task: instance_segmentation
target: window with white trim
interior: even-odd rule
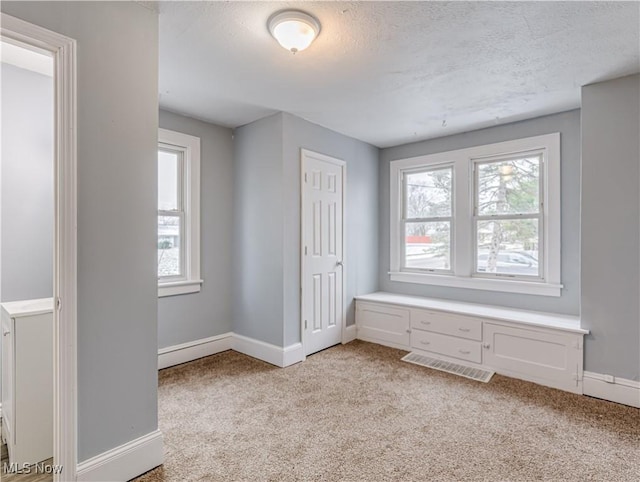
[[[453,186],[453,167],[449,165],[423,168],[403,171],[403,226],[402,261],[404,270],[422,270],[433,272],[451,273],[451,250],[453,210],[452,196]]]
[[[200,269],[200,138],[165,129],[159,129],[158,143],[158,228],[157,249],[158,271],[158,296],[167,296],[198,292],[201,286]]]
[[[391,162],[391,264],[390,279],[394,281],[551,296],[560,296],[560,134],[558,133],[400,160]]]

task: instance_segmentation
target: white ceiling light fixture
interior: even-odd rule
[[[275,13],[268,19],[268,29],[271,34],[279,43],[284,48],[294,53],[306,49],[320,33],[320,23],[312,16],[304,12],[296,10],[288,10]]]

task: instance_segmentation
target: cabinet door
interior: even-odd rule
[[[484,323],[484,342],[485,352],[483,356],[484,364],[492,368],[498,373],[577,393],[582,393],[582,355],[581,336],[568,333],[524,329],[490,323]]]
[[[408,309],[388,305],[365,302],[358,301],[356,313],[357,337],[363,340],[403,349],[409,349],[409,334],[410,318]]]

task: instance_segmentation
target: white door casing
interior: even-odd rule
[[[345,163],[341,160],[302,149],[301,154],[302,189],[301,228],[302,226],[301,267],[302,340],[305,355],[311,354],[341,342],[345,319],[344,312],[344,216],[343,212],[344,202]]]

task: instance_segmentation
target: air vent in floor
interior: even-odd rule
[[[486,383],[490,381],[495,372],[445,361],[411,352],[401,359],[403,361],[430,368],[461,376]]]

